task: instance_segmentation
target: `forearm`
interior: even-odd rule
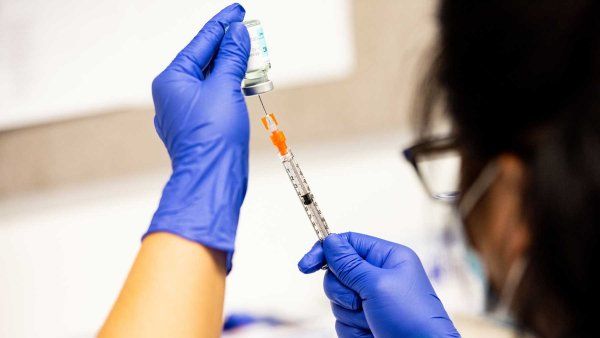
[[[171,158],[173,173],[166,186],[141,248],[119,297],[99,334],[100,337],[219,337],[222,329],[222,317],[226,272],[231,266],[240,209],[246,192],[248,173],[249,131],[248,111],[240,88],[250,53],[250,39],[243,22],[245,11],[239,4],[232,4],[215,15],[152,83],[152,94],[155,107],[154,125]]]
[[[98,337],[219,337],[221,333],[225,282],[225,257],[224,253],[210,249],[201,245],[167,233],[154,233],[145,238],[140,250],[123,288],[109,316],[100,332]]]

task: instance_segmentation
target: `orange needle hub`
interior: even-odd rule
[[[286,143],[286,139],[285,135],[282,131],[278,129],[278,122],[273,114],[268,114],[261,118],[261,121],[266,129],[271,133],[270,138],[273,145],[277,148],[280,155],[283,156],[288,153],[288,148]]]

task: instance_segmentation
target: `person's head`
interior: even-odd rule
[[[420,115],[421,137],[429,137],[435,108],[441,106],[452,127],[462,159],[460,183],[462,191],[467,190],[491,162],[496,166],[497,174],[466,219],[466,229],[471,243],[480,253],[492,285],[497,290],[501,290],[512,266],[526,256],[528,264],[512,305],[517,321],[543,336],[580,336],[593,327],[593,309],[597,298],[595,288],[598,284],[595,259],[599,253],[600,204],[600,2],[596,0],[546,1],[501,0],[491,1],[442,0],[439,9],[440,40],[438,54],[432,66]]]

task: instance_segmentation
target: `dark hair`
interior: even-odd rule
[[[481,0],[442,0],[439,9],[440,38],[437,54],[427,81],[420,112],[421,133],[426,135],[431,129],[434,107],[441,103],[464,152],[463,186],[468,186],[487,162],[503,153],[515,154],[526,164],[527,182],[523,190],[524,209],[530,226],[532,245],[529,252],[530,263],[518,294],[516,313],[519,323],[538,334],[571,337],[585,336],[597,331],[594,310],[598,305],[598,272],[600,212],[600,0],[528,0],[485,1]]]

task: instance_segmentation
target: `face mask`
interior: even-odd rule
[[[471,186],[464,194],[460,202],[455,209],[455,217],[459,226],[455,228],[465,248],[465,259],[468,263],[469,267],[473,273],[481,278],[486,292],[485,300],[486,304],[485,308],[491,318],[505,325],[514,326],[514,321],[510,314],[510,307],[512,304],[516,290],[523,276],[527,266],[528,261],[526,258],[522,258],[513,263],[509,269],[506,280],[499,294],[495,294],[489,284],[485,271],[484,266],[478,254],[468,245],[464,231],[464,221],[470,214],[475,206],[498,176],[499,169],[496,163],[492,162],[486,166],[478,177]]]

